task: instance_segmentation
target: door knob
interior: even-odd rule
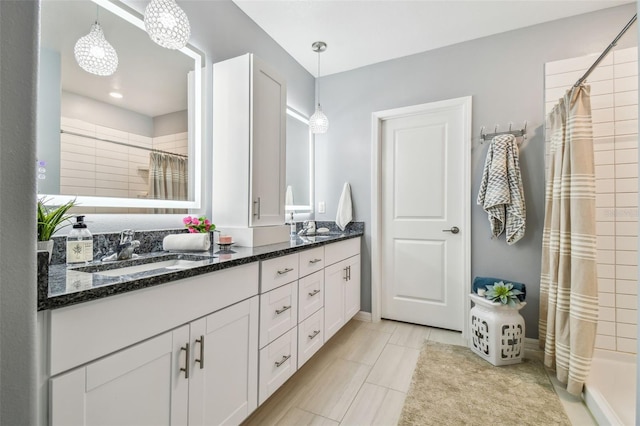
[[[454,226],[449,229],[444,229],[443,232],[451,232],[452,234],[456,234],[460,232],[460,229],[458,227]]]

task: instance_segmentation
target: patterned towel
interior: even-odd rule
[[[515,136],[507,134],[494,137],[488,151],[480,189],[477,200],[477,204],[482,206],[487,213],[491,228],[492,236],[497,237],[506,229],[506,240],[509,245],[513,244],[522,238],[525,232],[526,210],[519,163],[519,154]]]

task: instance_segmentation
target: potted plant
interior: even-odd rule
[[[37,200],[37,239],[38,243],[37,250],[47,250],[49,253],[49,260],[51,260],[53,245],[52,235],[57,231],[72,224],[69,220],[74,216],[67,212],[76,205],[75,200],[71,200],[64,204],[59,206],[46,206],[47,198],[42,198]]]
[[[520,302],[517,296],[523,293],[520,290],[512,288],[514,287],[512,283],[506,283],[506,284],[502,281],[494,283],[494,285],[486,285],[487,290],[484,297],[494,302],[498,302],[504,305],[508,305],[512,307],[516,307]]]

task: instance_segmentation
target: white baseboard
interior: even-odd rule
[[[372,313],[368,312],[360,311],[354,316],[354,319],[367,322],[372,322]]]

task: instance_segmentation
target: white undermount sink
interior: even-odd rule
[[[119,276],[143,272],[160,269],[179,270],[189,269],[190,268],[201,265],[203,261],[199,260],[172,259],[170,260],[142,264],[119,268],[95,272],[95,274],[106,276]]]

